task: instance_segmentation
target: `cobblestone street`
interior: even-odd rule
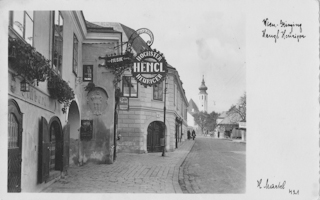
[[[89,164],[79,167],[73,167],[69,168],[67,177],[59,180],[43,191],[47,193],[182,193],[181,189],[178,183],[178,178],[179,168],[192,147],[195,141],[187,141],[173,152],[167,152],[165,157],[161,157],[161,152],[156,153],[140,154],[118,153],[116,162],[110,165],[102,164],[104,165]]]
[[[246,157],[245,152],[246,148],[246,144],[232,141],[225,139],[214,139],[210,137],[197,137],[195,141],[196,141],[191,151],[180,168],[179,180],[183,193],[245,193],[246,175]]]

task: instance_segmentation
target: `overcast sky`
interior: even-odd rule
[[[82,9],[86,20],[93,22],[119,22],[135,30],[142,28],[148,28],[154,33],[154,42],[152,47],[160,51],[165,55],[167,62],[178,70],[188,101],[191,97],[198,104],[199,87],[201,84],[203,74],[204,76],[209,100],[208,105],[209,112],[213,111],[221,112],[229,109],[232,104],[236,104],[239,98],[244,92],[246,87],[245,38],[245,24],[244,1],[205,1],[133,1],[124,3],[123,1],[115,1],[109,6],[103,6],[105,9]]]
[[[221,112],[229,109],[232,104],[236,104],[241,95],[244,93],[246,87],[245,38],[245,1],[233,0],[169,0],[151,0],[153,1],[139,0],[129,1],[125,0],[109,1],[77,1],[76,5],[73,1],[38,1],[30,1],[9,1],[10,4],[22,6],[22,9],[37,10],[53,10],[57,9],[68,10],[82,10],[86,20],[93,22],[119,22],[135,30],[142,28],[148,28],[154,33],[154,41],[152,48],[157,49],[165,55],[167,62],[178,70],[188,101],[192,98],[198,105],[198,96],[203,74],[204,76],[209,100],[208,104],[209,112],[214,111]]]

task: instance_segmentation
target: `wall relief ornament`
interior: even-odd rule
[[[108,98],[107,94],[103,89],[99,88],[95,88],[89,92],[87,98],[87,104],[88,104],[90,109],[93,114],[98,116],[104,114],[106,110],[108,104],[107,102]]]

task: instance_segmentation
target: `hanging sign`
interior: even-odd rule
[[[127,97],[120,97],[119,102],[119,109],[122,110],[129,110],[129,98]]]
[[[159,52],[155,50],[147,50],[140,53],[135,57],[134,62],[132,66],[132,71],[131,69],[132,74],[140,84],[147,86],[152,86],[157,84],[163,81],[167,73],[167,63],[163,55]]]
[[[122,66],[122,65],[131,63],[132,58],[132,54],[129,52],[127,52],[123,55],[107,56],[103,57],[99,57],[99,59],[103,59],[105,60],[104,65],[99,65],[102,66],[107,66],[111,67],[116,66]]]
[[[153,44],[154,38],[153,34],[149,29],[145,28],[141,28],[139,29],[132,34],[128,40],[127,46],[127,50],[125,50],[131,52],[131,48],[134,41],[140,34],[147,34],[150,38],[151,39],[146,42],[149,47]]]

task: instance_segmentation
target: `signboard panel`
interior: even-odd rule
[[[246,122],[239,122],[239,128],[244,128],[245,130],[246,126]]]
[[[164,57],[160,52],[153,50],[147,50],[140,53],[136,56],[131,70],[132,74],[138,82],[143,85],[148,86],[152,86],[158,84],[163,81],[167,73],[167,63]]]
[[[93,65],[83,65],[83,79],[84,83],[86,81],[93,81]]]
[[[129,110],[129,98],[127,97],[120,97],[119,104],[119,109],[122,110]]]

